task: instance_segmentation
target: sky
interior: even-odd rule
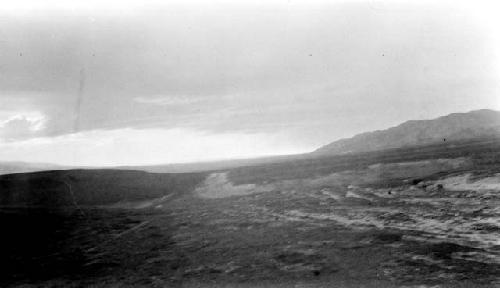
[[[500,63],[499,6],[489,1],[226,1],[44,1],[1,1],[0,20],[0,161],[18,161],[90,166],[138,165],[191,162],[308,152],[333,141],[363,132],[391,127],[411,119],[428,119],[452,113],[486,108],[500,110]]]

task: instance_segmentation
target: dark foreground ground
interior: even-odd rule
[[[371,163],[351,165],[338,163],[320,173],[304,169],[302,175],[290,177],[290,173],[298,173],[300,167],[296,164],[280,173],[268,172],[270,168],[213,172],[203,176],[194,190],[148,201],[121,202],[110,205],[43,207],[4,207],[0,209],[1,244],[0,248],[1,286],[42,287],[338,287],[500,287],[500,164],[497,160],[500,149],[496,144],[483,148],[460,148],[464,153],[408,158],[408,154],[386,160],[377,158]]]

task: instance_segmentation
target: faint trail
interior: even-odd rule
[[[141,209],[160,206],[168,200],[174,196],[174,194],[171,194],[163,196],[162,197],[149,200],[141,201],[134,201],[128,202],[122,201],[109,205],[101,205],[97,207],[102,208],[110,208]]]
[[[106,260],[106,256],[110,252],[104,251],[99,252],[98,249],[99,247],[111,242],[123,236],[139,229],[149,224],[152,221],[144,221],[120,233],[108,238],[108,239],[95,246],[85,249],[85,253],[86,253],[89,261],[87,261],[84,265],[84,266],[88,266],[96,264],[101,263]]]
[[[132,227],[116,235],[115,234],[115,238],[118,238],[124,235],[139,229],[140,228],[150,223],[152,221],[146,221],[139,223],[139,224]]]
[[[63,184],[65,184],[68,189],[69,192],[71,196],[73,204],[79,211],[82,215],[83,216],[87,218],[87,215],[85,213],[78,204],[76,200],[75,196],[70,184],[67,181],[63,180]]]
[[[123,236],[129,234],[142,228],[146,226],[161,216],[157,216],[152,217],[149,221],[144,221],[126,230],[114,235],[109,235],[108,238],[97,245],[86,249],[85,250],[86,253],[92,253],[96,251],[100,247],[104,245],[114,241]],[[99,259],[95,259],[85,265],[91,265],[102,261],[102,256],[107,254],[106,252],[102,252],[95,255],[89,257],[93,259],[97,257]],[[175,194],[170,194],[162,197],[158,199],[156,199],[157,203],[154,203],[154,205],[159,205],[162,203],[164,203],[171,198]],[[142,209],[147,208],[153,205],[148,205],[141,208],[134,208],[137,209]],[[100,207],[105,209],[107,207]],[[126,209],[131,209],[129,208],[123,208]]]

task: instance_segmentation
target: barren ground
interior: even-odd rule
[[[267,181],[251,181],[232,171],[216,171],[209,174],[192,192],[176,197],[167,197],[133,203],[124,203],[106,206],[56,209],[6,208],[0,210],[3,230],[9,232],[3,239],[2,278],[5,285],[28,287],[77,287],[81,286],[104,287],[333,287],[500,287],[500,175],[496,163],[464,157],[455,157],[378,163],[299,178],[274,177]]]

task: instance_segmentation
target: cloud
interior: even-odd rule
[[[73,132],[74,106],[75,98],[68,94],[44,91],[30,90],[0,90],[0,141],[9,141],[33,137],[50,136],[54,136]]]
[[[182,105],[192,104],[200,101],[199,100],[198,98],[183,96],[172,96],[156,95],[158,96],[144,97],[137,97],[133,98],[133,101],[138,103],[145,104],[165,106],[169,106]]]
[[[34,112],[35,113],[18,114],[11,116],[4,120],[0,122],[0,141],[3,140],[10,141],[29,138],[39,135],[44,129],[47,121],[46,117],[40,113]]]
[[[137,160],[148,148],[134,150],[139,156],[115,153],[103,139],[118,139],[118,134],[149,137],[171,148],[173,139],[183,143],[185,136],[200,145],[234,135],[240,138],[269,144],[261,135],[288,134],[290,144],[300,148],[306,143],[317,146],[361,132],[389,127],[406,120],[432,118],[452,112],[486,108],[499,109],[499,45],[495,13],[484,14],[487,19],[472,15],[456,5],[433,9],[424,5],[378,3],[375,10],[372,4],[338,2],[340,5],[325,5],[320,9],[311,5],[255,6],[172,6],[167,9],[135,9],[118,17],[106,13],[74,13],[42,11],[18,17],[5,17],[2,21],[2,37],[10,41],[3,43],[0,58],[2,73],[0,80],[0,140],[10,142],[9,150],[20,157],[43,158],[51,162],[69,159],[74,156],[59,157],[58,151],[74,150],[77,157],[93,146],[89,162],[99,163],[109,155],[94,147],[93,141],[112,155],[120,155],[121,159]],[[173,128],[212,133],[189,138],[192,132],[171,134]],[[36,150],[39,155],[13,147],[22,142]],[[84,88],[79,94],[80,72],[83,67],[86,75]],[[158,148],[164,160],[181,161]],[[40,142],[52,143],[54,150],[43,150]],[[234,141],[227,139],[228,143],[219,145],[230,152]],[[45,116],[37,120],[28,111],[38,111]],[[77,147],[60,147],[72,139]],[[253,153],[287,150],[265,148]],[[132,147],[146,147],[143,142]],[[225,156],[215,150],[212,155]],[[74,125],[77,113],[79,125]]]
[[[204,161],[224,159],[245,158],[260,156],[299,153],[309,151],[314,147],[298,147],[291,142],[286,135],[271,135],[260,133],[247,134],[241,133],[224,133],[214,134],[202,132],[198,130],[178,128],[172,129],[140,129],[125,128],[110,130],[95,130],[51,137],[42,137],[29,139],[22,141],[0,143],[0,159],[8,161],[45,162],[67,165],[102,166],[160,164]]]

